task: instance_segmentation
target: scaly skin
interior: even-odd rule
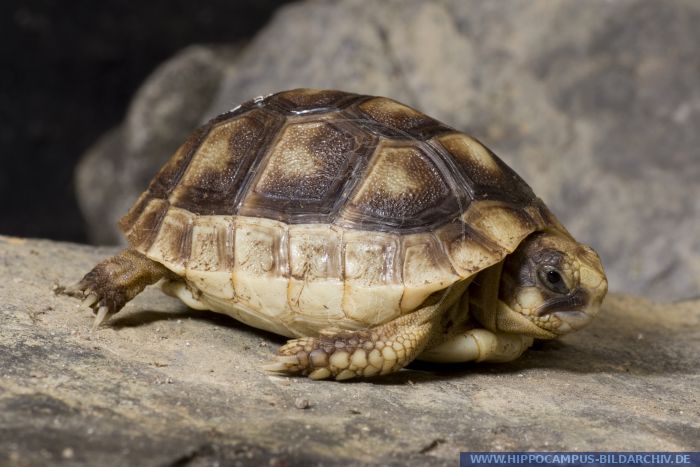
[[[323,332],[317,337],[304,337],[288,341],[279,351],[275,361],[263,368],[269,371],[284,374],[304,374],[312,379],[324,379],[332,377],[338,380],[387,374],[397,371],[415,359],[425,348],[439,340],[444,339],[445,322],[443,318],[448,310],[455,306],[468,285],[468,281],[464,281],[444,291],[437,296],[423,308],[371,329],[354,331],[331,331]]]
[[[106,259],[99,263],[76,284],[65,289],[64,293],[73,296],[84,298],[83,304],[91,307],[96,314],[93,329],[97,328],[106,317],[115,314],[128,302],[141,292],[145,287],[154,283],[164,277],[173,275],[170,271],[162,265],[131,249],[127,249],[112,257]]]

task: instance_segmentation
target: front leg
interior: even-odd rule
[[[108,316],[116,313],[128,302],[141,292],[146,286],[154,283],[164,277],[171,275],[164,266],[131,249],[127,249],[114,256],[101,261],[76,284],[65,289],[63,293],[83,299],[83,305],[91,307],[96,315],[93,326],[93,330]]]
[[[419,360],[449,363],[473,361],[506,362],[515,360],[523,354],[533,343],[533,338],[521,334],[497,333],[485,329],[479,328],[477,329],[470,329],[459,333],[442,343],[423,352],[418,358]]]

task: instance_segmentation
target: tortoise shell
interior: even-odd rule
[[[392,99],[328,90],[297,89],[254,99],[208,122],[192,134],[154,178],[149,187],[120,223],[132,248],[165,265],[182,278],[192,299],[187,303],[227,313],[249,324],[288,336],[308,335],[330,326],[353,329],[380,324],[417,308],[430,294],[502,261],[531,232],[548,229],[564,230],[528,185],[511,169],[479,141]]]

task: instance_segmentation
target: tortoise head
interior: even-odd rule
[[[527,237],[504,263],[501,278],[498,306],[495,323],[501,331],[521,333],[540,338],[553,338],[584,327],[598,312],[607,290],[607,280],[598,254],[590,247],[577,242],[567,235],[556,232],[540,232]]]

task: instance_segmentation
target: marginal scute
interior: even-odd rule
[[[455,273],[448,259],[438,243],[437,239],[431,233],[422,233],[407,236],[403,238],[403,278],[405,290],[401,300],[401,309],[404,313],[412,310],[419,306],[424,300],[434,292],[445,288],[460,279],[459,275]]]
[[[235,246],[234,261],[236,273],[244,272],[257,275],[268,275],[285,271],[286,263],[281,253],[281,246],[283,242],[283,238],[286,234],[286,226],[282,223],[272,221],[264,219],[256,219],[235,217]]]
[[[161,222],[169,207],[167,201],[153,198],[148,191],[143,193],[137,202],[125,216],[120,221],[120,225],[125,233],[131,247],[142,253],[146,253],[156,236]]]
[[[233,244],[229,242],[233,239],[233,216],[200,216],[195,219],[192,229],[191,247],[190,256],[187,262],[188,269],[207,271],[216,271],[228,266],[228,259],[233,257]]]
[[[344,312],[347,317],[370,326],[385,322],[400,313],[400,302],[404,289],[398,257],[399,249],[398,237],[391,235],[377,233],[372,235],[368,232],[346,231],[345,242],[344,270],[345,274],[343,305]]]
[[[289,260],[290,276],[287,298],[290,308],[295,312],[326,323],[330,321],[344,318],[342,311],[343,285],[340,274],[341,252],[341,232],[331,226],[320,224],[311,225],[289,226]]]
[[[346,280],[357,282],[367,286],[391,283],[401,283],[400,268],[397,268],[399,249],[398,237],[394,235],[356,231],[347,231],[344,236],[344,276]]]
[[[340,277],[339,273],[340,265],[340,245],[342,232],[332,226],[323,224],[312,224],[310,225],[295,225],[289,227],[289,238],[290,274],[296,279],[308,281],[321,280]]]
[[[344,215],[353,218],[379,219],[383,222],[402,226],[426,224],[426,218],[432,216],[437,208],[452,195],[450,188],[440,172],[429,156],[416,145],[398,146],[382,142],[377,149],[363,180],[349,201]]]
[[[265,219],[235,217],[235,228],[233,284],[237,299],[254,309],[265,310],[266,314],[274,316],[286,313],[290,310],[287,303],[288,273],[286,242],[286,224]]]
[[[242,180],[247,173],[252,161],[257,154],[264,139],[265,121],[254,117],[254,111],[243,116],[225,121],[212,128],[194,154],[190,163],[179,182],[170,195],[170,202],[174,205],[198,214],[234,214],[236,210],[235,201]]]
[[[468,277],[500,261],[505,255],[505,251],[485,238],[480,236],[461,221],[457,220],[436,230],[435,235],[443,245],[452,266],[461,277]]]
[[[192,228],[194,223],[195,216],[187,211],[182,209],[171,207],[167,212],[161,223],[155,239],[146,254],[146,256],[163,264],[178,275],[184,276],[186,263],[190,255],[191,237]]]
[[[196,218],[192,229],[190,255],[186,265],[185,277],[198,289],[219,298],[228,299],[233,299],[235,294],[230,274],[233,269],[234,241],[234,216],[200,216]]]
[[[484,201],[471,203],[469,208],[461,217],[462,221],[481,234],[496,243],[509,253],[513,252],[523,239],[533,231],[537,226],[523,210],[496,202]]]

